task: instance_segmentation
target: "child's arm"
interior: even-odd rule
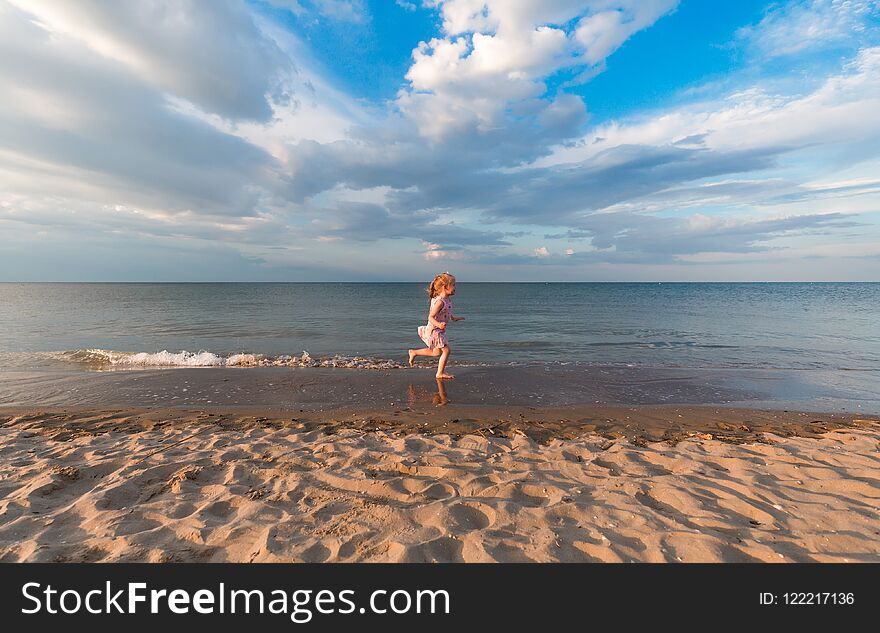
[[[429,313],[428,320],[431,325],[435,328],[442,330],[444,330],[447,324],[437,321],[435,318],[438,313],[443,307],[443,302],[438,300],[432,300]]]

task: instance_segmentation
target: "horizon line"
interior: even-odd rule
[[[430,281],[426,277],[426,281],[418,280],[289,280],[282,281],[262,280],[203,280],[199,281],[187,280],[114,280],[77,280],[73,281],[47,280],[14,281],[0,280],[0,284],[328,284],[335,283],[358,284],[423,284]],[[458,283],[468,284],[481,283],[514,284],[712,284],[833,284],[844,283],[851,284],[860,283],[871,284],[880,283],[880,280],[706,280],[702,281],[688,280],[538,280],[517,281],[497,280],[471,280],[465,281],[457,280]]]

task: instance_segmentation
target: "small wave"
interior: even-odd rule
[[[677,348],[712,349],[738,349],[740,346],[733,345],[700,343],[693,341],[655,341],[631,340],[629,341],[605,341],[585,343],[585,346],[593,348],[614,348],[619,347],[637,349],[654,349]]]
[[[545,341],[508,341],[497,344],[501,347],[512,349],[551,349],[559,345],[556,343]]]
[[[283,355],[275,356],[247,353],[237,353],[225,356],[206,351],[192,352],[186,351],[172,352],[165,350],[158,352],[127,352],[98,349],[89,349],[60,352],[48,354],[54,359],[85,364],[98,369],[117,367],[121,368],[174,367],[231,367],[240,368],[263,367],[336,368],[363,369],[391,369],[404,368],[404,364],[393,360],[341,355],[314,358],[306,350],[299,356]]]

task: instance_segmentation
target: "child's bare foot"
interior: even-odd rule
[[[414,350],[408,350],[409,364],[410,367],[414,367],[414,359],[415,355]]]
[[[443,374],[437,374],[436,377],[438,380],[447,379],[454,379],[454,376],[450,374],[446,373],[441,373]]]

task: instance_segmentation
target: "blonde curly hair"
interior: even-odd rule
[[[449,289],[454,286],[456,281],[454,276],[448,272],[444,272],[437,275],[427,287],[427,293],[431,299],[432,298],[436,297],[443,288]]]

